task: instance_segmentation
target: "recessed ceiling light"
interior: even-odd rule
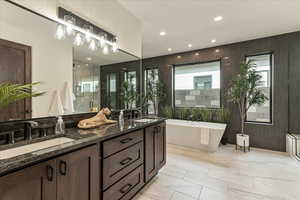
[[[215,52],[218,53],[221,51],[218,49],[216,49]]]
[[[192,44],[188,44],[188,47],[191,48],[192,46]]]
[[[197,53],[195,53],[196,56],[200,56],[199,55],[198,51]]]
[[[182,56],[177,56],[178,59],[182,58],[180,57]]]
[[[216,39],[212,39],[211,42],[211,43],[215,43],[216,41]]]
[[[161,31],[160,34],[161,36],[165,36],[166,34],[166,32],[165,31]]]
[[[91,61],[93,59],[90,57],[85,58],[89,61]]]
[[[171,50],[172,52],[172,48],[168,48],[169,53]]]
[[[221,16],[216,16],[214,19],[215,22],[223,20],[223,17]]]

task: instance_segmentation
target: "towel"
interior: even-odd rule
[[[62,102],[63,108],[65,113],[68,114],[74,113],[74,103],[73,103],[75,99],[75,95],[74,95],[72,90],[69,85],[66,81],[62,92]]]
[[[203,128],[202,126],[201,131],[201,135],[200,140],[201,144],[206,145],[210,144],[209,143],[209,139],[210,135],[209,136],[210,129],[208,128]]]
[[[64,114],[64,111],[60,95],[58,91],[56,89],[53,93],[52,98],[52,100],[49,107],[48,111],[48,115],[51,116],[60,116]]]

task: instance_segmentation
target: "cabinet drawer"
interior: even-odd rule
[[[143,187],[144,183],[143,181],[144,171],[143,165],[142,165],[129,174],[103,193],[103,200],[128,200],[130,199]]]
[[[141,141],[143,141],[143,130],[139,130],[133,132],[104,142],[103,145],[103,157],[105,158],[130,146]]]
[[[109,157],[103,160],[103,188],[104,190],[134,169],[143,164],[144,160],[144,157],[143,142],[141,142],[137,144],[128,148]]]

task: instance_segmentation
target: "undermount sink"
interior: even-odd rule
[[[139,119],[133,121],[137,122],[144,123],[156,121],[156,119],[142,118],[144,119]]]
[[[5,150],[1,151],[0,152],[0,160],[7,159],[19,156],[25,154],[40,150],[64,144],[70,142],[74,141],[75,140],[65,137],[61,137],[57,138],[51,139],[44,141],[35,143],[22,146]]]

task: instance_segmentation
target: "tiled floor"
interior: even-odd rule
[[[168,145],[167,154],[167,164],[157,177],[153,179],[149,185],[145,187],[134,200],[300,200],[300,163],[294,160],[283,153],[269,151],[258,149],[254,149],[249,153],[243,153],[235,150],[233,145],[222,146],[218,153],[207,153],[172,145]]]

